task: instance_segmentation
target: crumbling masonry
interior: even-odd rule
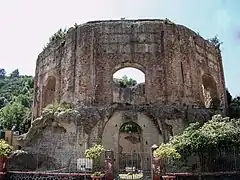
[[[70,28],[65,37],[47,48],[38,56],[36,67],[34,105],[34,120],[29,131],[19,142],[24,150],[41,153],[50,158],[57,168],[65,167],[70,165],[75,168],[77,157],[95,142],[101,142],[106,149],[110,149],[117,153],[128,152],[129,142],[126,138],[121,138],[124,134],[120,135],[119,130],[124,123],[133,122],[141,129],[139,141],[131,146],[137,152],[148,152],[152,145],[168,141],[170,136],[180,133],[189,122],[202,121],[208,120],[214,112],[210,107],[212,100],[216,99],[220,100],[219,111],[224,114],[225,104],[225,86],[223,68],[220,50],[208,41],[186,27],[163,20],[147,20],[140,20],[94,21]],[[112,74],[124,67],[132,67],[141,70],[145,75],[145,84],[139,84],[135,88],[125,89],[114,86]],[[41,115],[42,109],[49,103],[68,103],[74,106],[73,110],[61,113],[51,121],[44,121]],[[69,152],[69,154],[63,157],[57,152]],[[76,157],[72,157],[70,152],[76,153]],[[150,167],[146,165],[145,169]]]

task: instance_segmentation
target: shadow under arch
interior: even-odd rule
[[[216,82],[211,74],[206,73],[202,75],[202,90],[203,100],[203,104],[204,104],[206,108],[210,108],[213,101],[218,100],[219,100],[219,96],[217,87],[217,83]]]
[[[55,99],[56,87],[56,77],[52,76],[49,76],[46,81],[45,85],[43,87],[43,100],[42,104],[44,106],[42,106],[43,108],[47,106],[49,104],[54,103]]]

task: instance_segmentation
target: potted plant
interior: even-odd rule
[[[100,179],[102,179],[104,176],[104,174],[96,170],[99,170],[100,166],[100,157],[102,153],[103,152],[105,151],[104,147],[102,145],[98,144],[94,144],[92,147],[86,150],[85,155],[87,159],[91,159],[93,162],[93,168],[94,172],[91,176],[93,180]]]
[[[6,141],[2,140],[0,140],[0,172],[4,172],[5,170],[5,165],[7,157],[12,150],[12,146],[9,145],[9,143],[8,145]]]
[[[92,180],[102,180],[104,176],[104,174],[100,172],[94,172],[91,176]]]
[[[173,146],[173,145],[168,143],[166,144],[161,144],[153,153],[153,157],[159,159],[160,164],[158,169],[160,174],[165,174],[166,172],[167,160],[170,159],[180,159],[181,157],[181,156]],[[166,180],[171,180],[175,179],[175,176],[165,176],[165,175],[161,177]]]

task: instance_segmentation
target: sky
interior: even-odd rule
[[[48,42],[48,38],[60,28],[67,28],[72,26],[76,23],[79,24],[94,20],[100,20],[119,19],[124,18],[129,19],[152,18],[163,19],[167,18],[176,23],[184,25],[197,32],[206,39],[218,35],[219,39],[223,41],[222,52],[226,84],[232,96],[240,95],[240,84],[237,79],[240,75],[239,67],[240,63],[240,0],[83,0],[43,0],[39,1],[29,0],[1,0],[0,3],[0,68],[4,68],[8,73],[18,68],[21,74],[34,75],[37,56],[41,52],[44,45]],[[116,74],[120,77],[125,74],[134,78],[138,81],[142,81],[143,75],[140,73],[134,73],[129,69]]]

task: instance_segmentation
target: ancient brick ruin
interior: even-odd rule
[[[168,141],[170,136],[180,133],[189,122],[206,121],[214,114],[214,110],[209,108],[213,99],[220,99],[220,104],[218,109],[221,113],[225,114],[225,86],[223,68],[220,50],[208,41],[204,39],[196,33],[184,26],[175,24],[165,20],[144,20],[132,20],[98,21],[90,22],[70,28],[65,38],[51,45],[38,56],[36,67],[34,106],[34,120],[29,131],[19,142],[24,150],[41,153],[45,156],[53,158],[54,166],[59,169],[70,165],[72,169],[76,168],[76,158],[94,143],[99,142],[106,148],[119,154],[133,150],[140,153],[148,153],[152,145]],[[124,67],[133,67],[142,71],[145,75],[145,84],[139,84],[137,88],[123,89],[115,87],[113,83],[113,73]],[[46,122],[41,116],[42,109],[49,103],[68,103],[74,106],[73,110],[60,114],[51,122]],[[127,123],[135,123],[138,130],[130,136],[120,132],[120,128]],[[63,158],[58,152],[69,152]],[[145,163],[143,169],[149,169],[150,163]],[[141,161],[148,162],[148,157]],[[120,158],[116,157],[117,163]]]

